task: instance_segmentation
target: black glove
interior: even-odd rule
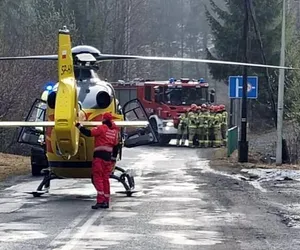
[[[75,123],[77,124],[75,125],[78,129],[79,128],[83,126],[79,123]]]

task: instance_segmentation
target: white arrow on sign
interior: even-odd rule
[[[248,81],[247,87],[247,91],[250,92],[252,88],[252,86]]]
[[[248,81],[247,87],[247,91],[249,92],[252,90],[250,89],[255,89],[254,85],[253,87]],[[242,89],[244,87],[242,86],[238,86],[237,84],[238,88],[236,91],[236,97],[238,97],[238,89]],[[237,81],[238,83],[238,80]]]

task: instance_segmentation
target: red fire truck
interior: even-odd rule
[[[168,81],[147,81],[141,80],[128,83],[121,81],[117,83],[112,83],[115,89],[116,95],[121,105],[131,99],[137,98],[143,105],[150,117],[150,121],[155,129],[160,145],[165,145],[169,143],[171,139],[175,139],[177,134],[178,117],[183,113],[194,103],[198,105],[205,103],[214,103],[214,96],[215,92],[214,89],[209,90],[209,84],[202,79],[198,81],[183,78],[177,81],[172,79]]]

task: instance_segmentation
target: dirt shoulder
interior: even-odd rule
[[[278,166],[274,163],[267,163],[267,160],[264,160],[264,156],[261,154],[250,150],[248,156],[248,163],[242,163],[238,162],[238,153],[237,149],[230,157],[227,157],[227,149],[225,148],[221,148],[219,149],[215,149],[215,150],[212,155],[210,162],[210,166],[216,170],[238,172],[243,169],[251,169],[255,168],[266,169],[273,169],[296,170],[300,170],[300,166],[298,165],[287,164],[283,164],[280,166]]]
[[[30,159],[31,158],[17,155],[6,154],[0,153],[0,182],[8,177],[16,175],[21,175],[30,173]]]

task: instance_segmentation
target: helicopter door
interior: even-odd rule
[[[138,99],[134,99],[124,104],[123,108],[124,120],[129,121],[148,121],[149,125],[148,126],[144,128],[140,128],[126,127],[124,130],[124,135],[125,139],[124,142],[124,146],[129,148],[144,145],[146,145],[158,142],[158,140],[150,123],[146,112],[144,108]]]
[[[44,142],[44,129],[41,127],[22,127],[19,133],[17,142],[33,145],[36,145],[41,146]],[[32,105],[30,110],[26,118],[26,121],[44,121],[45,119],[45,115],[47,106],[46,102],[40,99],[36,99]]]

